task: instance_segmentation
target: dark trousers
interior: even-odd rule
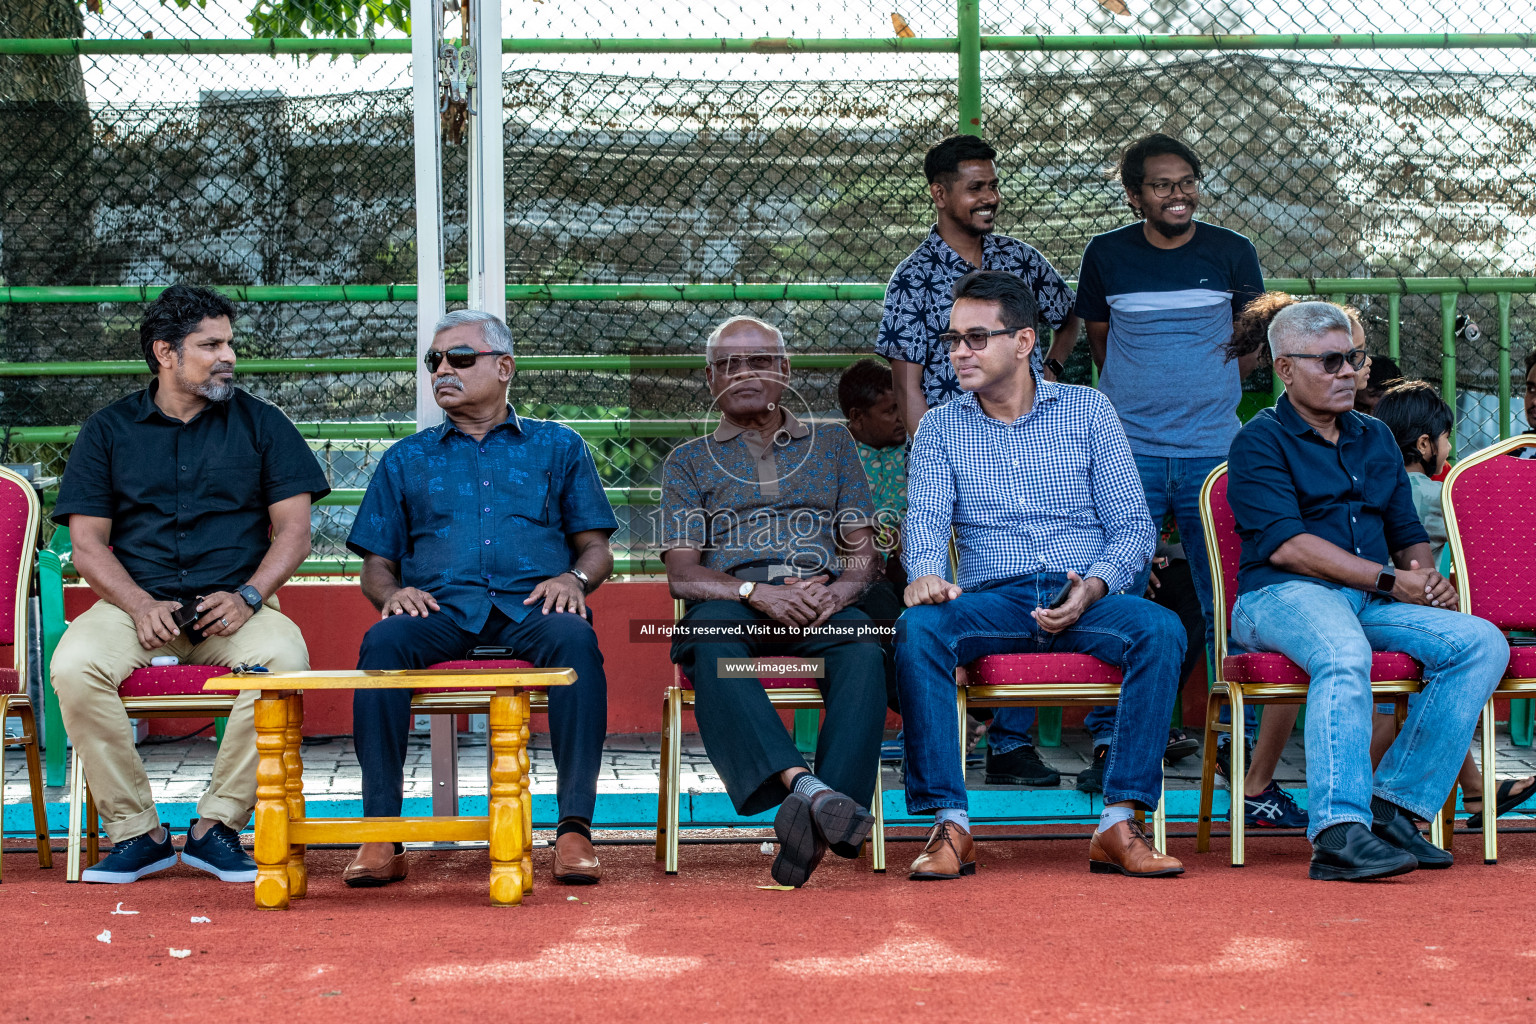
[[[560,818],[592,819],[606,727],[606,677],[595,633],[589,621],[571,613],[534,611],[519,623],[494,608],[483,630],[476,634],[461,628],[441,612],[421,618],[398,614],[373,625],[363,637],[358,669],[420,669],[439,662],[463,658],[475,646],[488,645],[511,647],[518,658],[542,667],[570,667],[578,674],[574,685],[549,688],[549,724],[557,778],[557,800]],[[403,772],[412,717],[410,708],[411,690],[355,690],[354,695],[354,741],[362,770],[362,793],[364,816],[399,816],[403,806]]]
[[[878,754],[885,721],[885,654],[880,643],[839,638],[805,640],[794,644],[768,643],[734,637],[675,640],[671,657],[692,681],[696,696],[695,715],[707,753],[739,814],[752,816],[780,804],[788,792],[778,776],[783,770],[807,766],[757,678],[720,678],[717,659],[786,655],[825,659],[825,678],[819,681],[826,707],[815,754],[815,773],[828,785],[867,806],[873,795]],[[769,621],[765,616],[738,601],[704,601],[688,609],[683,622],[744,623]],[[830,623],[856,626],[871,619],[855,606],[832,615]]]

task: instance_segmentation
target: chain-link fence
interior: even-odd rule
[[[1197,52],[1134,39],[1135,34],[1515,32],[1529,19],[1525,4],[1498,0],[1471,11],[1445,1],[1363,0],[1313,12],[1256,0],[1084,0],[1045,8],[982,4],[982,131],[999,148],[1006,197],[999,228],[1034,245],[1071,278],[1089,237],[1129,219],[1113,170],[1120,148],[1148,130],[1180,134],[1207,162],[1202,217],[1249,235],[1270,278],[1445,278],[1527,276],[1536,250],[1536,63],[1522,47],[1462,49],[1451,34],[1408,48]],[[504,80],[507,280],[569,284],[883,282],[931,223],[921,154],[955,126],[962,102],[954,52],[692,52],[509,53]],[[0,286],[161,285],[179,280],[228,285],[391,285],[415,279],[415,209],[409,54],[315,57],[250,54],[17,55],[0,49]],[[713,322],[746,311],[781,324],[795,353],[870,352],[881,303],[866,298],[792,301],[516,300],[508,311],[521,356],[696,354]],[[625,40],[791,37],[813,40],[955,37],[956,8],[933,0],[713,7],[703,13],[677,0],[628,6],[589,1],[581,8],[514,0],[503,5],[504,34],[531,43],[583,37]],[[253,7],[101,0],[0,0],[0,38],[207,39],[355,35],[402,41],[401,4],[328,6],[294,0],[262,0]],[[409,357],[415,349],[413,300],[244,301],[237,330],[241,358]],[[710,404],[700,371],[565,368],[520,372],[512,395],[520,410],[601,424],[700,418]],[[137,302],[0,303],[0,360],[25,363],[138,359]],[[5,459],[61,468],[67,443],[28,441],[26,427],[74,425],[113,398],[143,386],[144,376],[101,376],[83,366],[79,376],[5,376],[0,404]],[[412,419],[415,377],[407,369],[246,375],[242,383],[303,423]],[[1462,448],[1498,436],[1498,297],[1462,294],[1456,308],[1482,326],[1481,338],[1458,337],[1453,355]],[[646,497],[676,436],[618,436],[588,435],[626,526],[615,539],[621,554],[650,550]],[[1403,370],[1439,382],[1446,366],[1438,295],[1348,295],[1366,311],[1372,350],[1385,354],[1394,312]],[[445,237],[448,282],[466,280],[466,146],[444,143]],[[360,490],[388,439],[316,439],[337,489]],[[316,510],[316,556],[341,558],[350,505]],[[809,412],[833,414],[836,368],[799,371],[797,385]],[[1531,300],[1517,294],[1508,319],[1515,367],[1531,343]],[[1069,366],[1069,380],[1090,379],[1085,344]],[[1248,387],[1269,391],[1262,369]]]

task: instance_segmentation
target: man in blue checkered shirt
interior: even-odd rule
[[[1155,533],[1129,444],[1110,401],[1093,389],[1047,381],[1032,364],[1036,310],[1033,294],[1016,275],[981,270],[958,281],[948,330],[942,337],[965,396],[924,415],[911,449],[904,561],[910,579],[897,638],[897,672],[905,731],[908,812],[935,814],[935,824],[911,871],[912,879],[951,879],[975,872],[975,845],[969,830],[955,691],[955,669],[986,655],[1013,653],[1089,654],[1120,669],[1124,677],[1104,779],[1106,807],[1090,843],[1090,870],[1146,877],[1181,874],[1181,862],[1157,851],[1134,815],[1136,808],[1155,810],[1160,797],[1162,760],[1186,639],[1177,615],[1127,591],[1154,553]],[[944,578],[952,529],[959,557],[958,586]]]

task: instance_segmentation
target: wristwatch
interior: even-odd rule
[[[581,585],[585,594],[589,594],[593,588],[590,578],[582,571],[574,567],[565,571],[576,578]]]
[[[1389,596],[1393,592],[1395,585],[1395,569],[1390,563],[1383,567],[1377,578],[1375,586],[1376,592]]]
[[[1043,362],[1043,366],[1051,371],[1058,381],[1064,376],[1065,366],[1060,360],[1053,358],[1046,358]]]
[[[247,584],[240,587],[236,592],[239,597],[254,611],[259,610],[263,603],[262,595],[254,586]]]
[[[737,591],[740,599],[743,603],[747,602],[758,584],[754,581],[749,581],[741,584]]]

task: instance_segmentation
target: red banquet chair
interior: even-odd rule
[[[203,686],[208,679],[228,674],[231,670],[225,666],[181,664],[170,666],[150,666],[135,670],[120,684],[119,693],[129,718],[223,718],[229,716],[240,691],[204,691]],[[94,866],[99,856],[99,822],[78,747],[71,747],[69,823],[66,881],[78,882],[84,867]],[[82,817],[83,825],[84,862],[82,866]]]
[[[1533,445],[1531,435],[1503,440],[1457,463],[1445,482],[1443,507],[1458,583],[1459,611],[1483,618],[1505,631],[1536,629],[1536,588],[1531,579],[1536,566],[1536,522],[1530,515],[1530,498],[1536,491],[1536,460],[1506,457],[1521,448]],[[1485,864],[1495,864],[1497,859],[1496,767],[1494,705],[1492,698],[1484,709],[1482,725],[1482,769],[1484,781],[1483,829]],[[1536,693],[1536,646],[1512,641],[1509,664],[1494,697],[1520,697]]]
[[[1227,654],[1229,622],[1237,596],[1241,543],[1227,495],[1227,463],[1220,464],[1208,475],[1201,492],[1201,515],[1210,564],[1219,568],[1212,581],[1213,604],[1222,611],[1216,616],[1215,675],[1208,701],[1203,757],[1197,851],[1209,852],[1218,732],[1234,733],[1234,725],[1219,723],[1219,712],[1224,703],[1231,706],[1231,723],[1242,723],[1246,704],[1305,704],[1310,680],[1298,665],[1279,653]],[[1398,652],[1372,653],[1371,694],[1390,697],[1397,703],[1399,719],[1406,713],[1407,696],[1421,688],[1422,667],[1408,655]],[[1244,743],[1231,742],[1230,778],[1232,782],[1231,847],[1232,866],[1244,865],[1245,821],[1239,794],[1246,769]],[[1441,814],[1432,821],[1432,840],[1443,848]]]
[[[30,483],[12,471],[0,468],[0,592],[10,591],[11,601],[0,601],[0,644],[9,646],[12,666],[0,669],[0,736],[8,717],[20,718],[23,733],[15,737],[4,737],[0,750],[19,745],[25,753],[40,868],[52,867],[36,721],[28,689],[28,605],[40,516],[39,498]],[[0,791],[0,835],[4,825],[3,791]]]
[[[1123,675],[1120,670],[1090,655],[1074,653],[1017,653],[985,656],[960,669],[957,696],[962,773],[967,742],[967,707],[1055,707],[1072,706],[1091,707],[1118,703]],[[1164,792],[1153,815],[1154,845],[1159,852],[1166,853],[1166,801]]]
[[[696,703],[692,681],[674,664],[674,681],[664,694],[655,858],[664,862],[665,874],[678,874],[682,717],[683,709]],[[814,679],[782,677],[761,680],[773,707],[782,710],[824,710],[823,696]],[[877,755],[875,790],[870,805],[874,820],[869,845],[872,871],[879,873],[885,872],[885,845],[880,768]],[[684,612],[683,601],[674,601],[674,617],[680,621]],[[771,656],[762,661],[775,661]]]

